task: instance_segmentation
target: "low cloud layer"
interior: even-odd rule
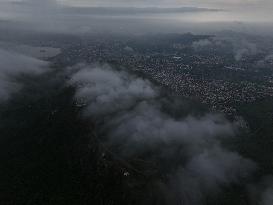
[[[122,1],[118,2],[102,1],[85,1],[85,2],[61,0],[57,1],[53,0],[31,0],[11,1],[5,0],[0,3],[0,21],[4,20],[8,21],[11,27],[50,32],[57,32],[78,34],[83,32],[105,32],[105,30],[113,32],[131,33],[164,32],[170,33],[173,32],[194,32],[203,33],[225,29],[231,29],[246,32],[257,33],[261,34],[268,33],[272,33],[271,25],[273,21],[271,10],[244,10],[245,6],[238,10],[236,8],[230,9],[225,6],[218,6],[209,3],[193,2],[181,2],[172,1],[172,4],[168,0],[159,2],[139,1]],[[229,5],[244,5],[233,2]],[[244,25],[237,23],[244,22]],[[259,25],[255,24],[259,21]]]
[[[171,5],[175,6],[182,5],[193,5],[217,7],[222,7],[231,8],[244,6],[251,7],[255,7],[259,5],[259,3],[268,6],[273,6],[272,2],[269,0],[231,0],[227,1],[223,0],[139,0],[135,1],[121,0],[91,0],[93,1],[87,0],[80,0],[76,2],[72,0],[62,0],[62,2],[71,4],[76,5],[82,5],[88,6],[86,5],[92,6],[96,5],[103,6],[124,6],[129,5],[133,6],[137,5],[142,6],[152,6],[156,4],[161,6],[165,6]]]
[[[130,76],[124,72],[118,72],[113,70],[108,67],[102,69],[98,67],[91,70],[87,69],[84,69],[74,75],[71,81],[72,84],[76,83],[76,84],[80,83],[81,88],[78,92],[76,97],[79,99],[82,99],[88,103],[88,111],[93,117],[98,116],[102,116],[109,115],[118,111],[129,109],[130,107],[134,106],[135,102],[140,99],[149,99],[154,97],[156,93],[152,88],[149,82],[141,79],[134,79]]]
[[[202,204],[205,196],[214,195],[221,191],[222,187],[228,186],[234,183],[240,183],[240,180],[249,176],[255,168],[255,164],[251,161],[242,157],[238,153],[227,150],[222,144],[222,140],[236,135],[237,129],[236,125],[229,122],[221,115],[209,114],[194,117],[189,113],[185,115],[179,115],[175,116],[169,112],[175,107],[179,111],[178,105],[184,106],[182,102],[176,104],[174,99],[162,96],[159,90],[154,86],[150,82],[129,74],[124,71],[118,71],[113,69],[108,66],[78,66],[75,70],[68,84],[76,86],[77,90],[75,98],[78,104],[84,105],[84,115],[96,120],[98,127],[99,136],[103,136],[105,145],[114,152],[123,158],[128,160],[136,158],[140,158],[149,161],[155,161],[161,173],[167,176],[161,187],[165,196],[166,204],[177,204],[180,200],[185,204]]]
[[[272,205],[273,203],[273,183],[271,186],[267,187],[267,188],[263,194],[262,195],[262,200],[261,205]]]
[[[263,177],[258,183],[250,185],[249,188],[249,192],[251,204],[263,205],[272,205],[273,203],[273,176],[265,176],[267,177]]]
[[[192,46],[195,51],[203,50],[209,48],[207,47],[221,48],[224,50],[230,50],[230,48],[233,52],[234,60],[239,61],[246,57],[255,55],[261,52],[257,44],[248,41],[248,40],[241,36],[230,36],[232,37],[224,36],[218,36],[220,37],[209,38],[211,39],[198,40],[200,41],[193,42]]]
[[[22,88],[22,84],[18,82],[17,78],[22,76],[23,75],[37,75],[41,74],[46,71],[46,69],[48,65],[46,62],[30,57],[20,54],[9,51],[3,50],[0,49],[0,102],[2,102],[8,99],[9,99],[10,95],[15,92],[21,89]]]

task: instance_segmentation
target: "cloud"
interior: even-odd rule
[[[97,7],[70,7],[66,4],[62,4],[53,0],[47,0],[43,1],[39,0],[25,0],[18,2],[0,3],[0,12],[4,19],[8,21],[9,19],[8,28],[10,29],[20,29],[43,32],[50,32],[80,34],[90,32],[95,33],[104,31],[132,33],[141,32],[145,32],[158,30],[162,31],[162,26],[175,27],[175,24],[167,24],[160,21],[161,26],[156,19],[167,15],[191,13],[193,14],[205,12],[215,12],[215,9],[209,9],[193,7],[175,7],[167,8],[145,7],[140,8],[132,7],[103,7],[105,8]],[[5,31],[7,28],[4,27]]]
[[[210,2],[176,1],[165,0],[159,1],[154,0],[148,1],[88,1],[44,0],[36,0],[7,1],[0,1],[0,18],[10,22],[8,28],[30,30],[30,31],[49,32],[80,34],[89,32],[93,33],[100,32],[118,32],[134,34],[137,33],[162,32],[166,33],[179,32],[185,32],[204,33],[229,28],[234,30],[245,31],[255,33],[272,33],[271,27],[266,24],[259,24],[259,29],[255,23],[251,24],[248,22],[273,22],[271,11],[256,9],[250,11],[240,4],[231,3],[235,7],[229,10],[219,4],[219,6]],[[237,11],[235,6],[241,5],[242,11]],[[237,22],[245,22],[244,26]],[[4,29],[8,29],[4,24]]]
[[[262,198],[261,205],[272,205],[273,203],[273,183],[271,186],[266,189],[262,196]]]
[[[155,102],[151,102],[149,103],[144,101],[136,105],[136,107],[128,112],[118,114],[110,119],[107,125],[107,130],[111,130],[110,139],[111,143],[117,145],[122,144],[126,149],[124,155],[129,156],[127,150],[133,155],[141,152],[145,153],[145,147],[150,150],[153,145],[155,149],[157,149],[156,144],[166,144],[167,146],[176,144],[186,146],[189,151],[187,154],[194,154],[190,152],[201,151],[204,147],[210,147],[212,144],[217,143],[217,138],[219,138],[233,135],[235,131],[232,126],[219,116],[215,116],[207,115],[199,118],[195,118],[190,116],[182,119],[175,119],[162,111],[160,105]]]
[[[129,15],[133,15],[154,14],[175,14],[193,12],[212,12],[221,11],[218,9],[199,8],[197,7],[185,7],[171,8],[151,7],[146,7],[142,8],[136,7],[85,7],[87,8],[79,7],[74,7],[70,8],[67,8],[67,11],[84,14],[95,15],[112,15],[116,16]]]
[[[231,0],[227,1],[223,0],[139,0],[135,1],[121,0],[91,0],[93,1],[85,0],[80,0],[76,2],[72,0],[62,0],[62,2],[74,5],[91,6],[125,6],[133,6],[137,5],[142,6],[152,6],[156,4],[156,5],[165,6],[165,7],[170,5],[175,6],[195,5],[203,6],[224,7],[246,6],[246,5],[251,6],[256,6],[259,4],[265,4],[268,6],[273,4],[270,0]]]
[[[192,43],[192,47],[196,50],[197,50],[201,49],[205,47],[211,46],[214,44],[208,39],[201,39],[203,40],[199,40]]]
[[[203,50],[208,48],[209,47],[215,47],[220,48],[225,51],[227,51],[231,50],[233,53],[234,58],[237,62],[241,60],[245,57],[252,56],[257,54],[261,51],[257,44],[247,40],[243,35],[235,35],[235,32],[232,36],[228,36],[228,32],[226,35],[224,32],[218,36],[209,39],[205,39],[193,42],[192,46],[194,50],[198,51],[199,50]]]
[[[35,23],[36,24],[32,26],[39,26],[39,24],[43,24],[42,26],[46,25],[50,26],[55,23],[51,21],[53,21],[57,20],[61,10],[60,11],[61,8],[58,3],[54,0],[22,0],[20,1],[0,2],[0,11],[5,13],[6,14],[6,18],[13,21],[18,22],[24,23],[24,26],[28,26],[26,24],[30,23],[34,24]]]
[[[248,42],[249,41],[243,40],[239,42],[235,41],[232,41],[233,46],[235,55],[234,56],[237,61],[241,60],[243,57],[248,56],[255,55],[259,52],[258,51],[256,44]]]
[[[126,73],[122,71],[118,72],[113,70],[110,67],[106,66],[104,68],[96,67],[92,69],[83,69],[79,72],[74,75],[70,83],[80,85],[81,89],[77,93],[76,97],[85,101],[88,105],[87,109],[89,113],[93,116],[99,116],[108,115],[114,112],[125,110],[129,108],[134,105],[136,101],[141,100],[152,98],[157,94],[152,88],[149,82],[142,79],[135,79],[130,76]]]
[[[175,193],[174,199],[175,199],[173,204],[179,204],[182,200],[184,205],[199,205],[204,204],[205,197],[209,196],[213,197],[220,193],[222,188],[230,185],[233,183],[237,183],[241,180],[244,179],[250,175],[254,165],[250,160],[246,160],[236,153],[217,147],[210,149],[206,150],[202,153],[193,157],[184,167],[180,167],[172,176],[171,174],[169,181],[167,185],[168,189],[166,190],[171,190],[171,194]]]
[[[250,185],[249,188],[250,201],[253,202],[250,204],[267,205],[272,205],[273,203],[273,176],[264,176],[258,183]]]
[[[46,69],[48,65],[46,62],[30,57],[24,56],[24,55],[0,49],[0,102],[2,102],[8,99],[9,99],[10,95],[15,92],[19,90],[22,86],[22,84],[17,81],[16,78],[26,74],[35,75],[41,74],[46,71]]]
[[[122,70],[115,70],[108,66],[78,66],[74,69],[69,85],[74,85],[77,89],[75,97],[77,103],[84,106],[84,116],[96,121],[98,134],[104,139],[103,143],[116,154],[127,160],[139,158],[154,162],[158,165],[158,169],[162,174],[167,176],[160,186],[167,199],[166,204],[182,201],[186,204],[202,204],[204,197],[213,193],[218,193],[222,187],[237,183],[249,176],[255,169],[255,164],[251,161],[242,157],[238,153],[227,150],[222,144],[222,140],[235,136],[237,132],[236,125],[226,120],[223,116],[214,114],[207,114],[199,116],[193,116],[189,113],[174,116],[170,111],[173,107],[178,105],[172,97],[169,101],[167,95],[162,95],[160,90],[150,82],[130,74]]]

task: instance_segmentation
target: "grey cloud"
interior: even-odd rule
[[[115,71],[106,66],[105,65],[104,69],[97,67],[90,69],[86,68],[75,74],[71,80],[70,84],[76,84],[82,88],[78,92],[76,96],[77,98],[85,100],[88,104],[88,111],[91,115],[96,116],[108,115],[114,112],[127,109],[134,105],[136,101],[140,99],[142,100],[146,98],[148,99],[156,96],[156,92],[152,88],[149,82],[142,79],[133,78],[124,72],[120,71],[120,72]]]
[[[139,0],[135,1],[121,0],[91,0],[93,1],[87,0],[81,0],[76,3],[71,0],[66,0],[63,2],[67,2],[71,4],[88,5],[109,5],[113,6],[128,5],[141,5],[139,6],[155,5],[155,4],[163,6],[170,5],[176,5],[174,6],[183,5],[200,5],[204,6],[207,5],[217,7],[215,6],[227,7],[231,7],[244,5],[249,4],[246,6],[254,6],[260,4],[272,5],[272,2],[269,0],[231,0],[227,1],[223,0]]]
[[[227,42],[232,45],[233,49],[234,55],[235,60],[238,61],[242,60],[242,58],[249,56],[255,55],[260,51],[255,43],[250,42],[244,38],[242,37],[221,37],[215,40],[219,42],[217,43],[223,42]]]
[[[250,185],[249,188],[249,192],[251,203],[251,204],[265,205],[272,205],[273,203],[273,176],[264,176],[258,183]]]
[[[253,170],[255,166],[252,161],[243,158],[237,154],[218,147],[206,150],[202,153],[193,157],[185,166],[177,170],[175,174],[170,177],[170,180],[167,186],[175,195],[173,204],[179,204],[182,200],[184,205],[197,205],[204,204],[204,200],[206,196],[214,196],[221,192],[221,189],[228,186],[233,183],[237,183],[241,180],[249,176]]]
[[[118,71],[106,66],[102,67],[94,66],[82,66],[82,68],[78,67],[74,70],[69,84],[75,85],[77,89],[75,97],[76,101],[85,106],[84,111],[84,115],[96,120],[98,124],[98,132],[100,136],[104,136],[106,146],[124,159],[133,159],[141,156],[148,161],[155,160],[163,174],[168,176],[164,183],[160,185],[167,198],[166,204],[173,204],[171,202],[184,201],[184,204],[202,204],[204,197],[212,193],[217,193],[223,186],[227,186],[233,183],[239,183],[241,179],[245,178],[251,174],[255,169],[255,164],[251,161],[244,158],[237,153],[225,149],[221,142],[224,138],[235,137],[237,130],[236,124],[228,122],[222,115],[209,114],[197,117],[189,115],[185,116],[174,116],[166,112],[166,106],[173,106],[163,99],[167,96],[162,96],[159,90],[153,86],[150,82],[129,74],[124,71]]]
[[[237,153],[231,152],[224,149],[220,149],[219,147],[215,147],[205,151],[199,155],[193,158],[187,165],[187,169],[199,178],[202,178],[202,180],[205,180],[203,184],[205,185],[207,189],[211,189],[215,190],[220,187],[216,186],[227,185],[233,182],[237,182],[240,177],[247,177],[253,167],[253,162],[250,161],[243,158]]]
[[[208,47],[221,47],[224,49],[228,50],[231,45],[231,49],[232,47],[234,58],[237,62],[238,61],[242,60],[244,57],[251,56],[258,54],[261,50],[256,43],[251,42],[242,36],[238,35],[234,35],[230,37],[229,38],[227,33],[227,35],[222,35],[208,39],[202,40],[197,41],[192,44],[193,49],[198,50],[206,49]]]
[[[271,23],[259,25],[252,23],[238,24],[238,22],[268,22],[272,22],[273,18],[268,17],[267,12],[259,12],[261,13],[252,12],[228,10],[221,6],[217,7],[204,3],[176,2],[172,3],[168,0],[162,1],[129,1],[119,1],[119,4],[115,1],[88,1],[84,4],[74,0],[72,4],[66,1],[44,0],[24,0],[14,3],[5,1],[0,3],[0,18],[11,22],[7,28],[13,28],[51,32],[79,34],[91,32],[103,32],[108,31],[122,33],[141,34],[149,32],[162,32],[166,33],[177,32],[183,32],[205,33],[230,28],[234,30],[256,33],[272,33]],[[238,58],[249,51],[242,50],[237,54]],[[79,5],[86,5],[81,7]]]
[[[262,198],[261,205],[272,205],[273,203],[273,185],[272,185],[266,189],[262,196]]]
[[[212,46],[213,44],[210,40],[206,39],[204,39],[197,41],[193,42],[192,47],[196,50],[198,50],[208,46]]]
[[[236,56],[234,56],[237,61],[241,60],[244,56],[249,56],[254,55],[258,53],[258,50],[256,44],[245,41],[247,40],[243,40],[239,42],[232,42],[233,44],[235,55]]]
[[[48,65],[46,62],[30,57],[25,56],[21,54],[15,53],[10,51],[0,50],[0,102],[6,100],[11,96],[9,95],[19,90],[22,86],[21,84],[16,81],[16,77],[26,74],[36,75],[41,74],[46,71],[46,69]]]
[[[149,30],[149,32],[157,30],[162,30],[161,27],[166,27],[166,22],[159,26],[158,23],[162,24],[162,21],[150,20],[152,14],[157,18],[163,15],[163,13],[173,14],[178,12],[183,13],[187,12],[196,13],[196,11],[201,11],[204,9],[192,8],[145,8],[87,8],[82,8],[68,7],[65,5],[61,5],[52,0],[39,1],[29,0],[25,0],[17,4],[11,3],[0,4],[0,11],[3,12],[5,19],[10,20],[9,28],[29,30],[37,30],[40,32],[44,31],[79,34],[88,32],[105,31],[132,33],[141,32]],[[168,24],[172,27],[173,24]]]
[[[268,54],[263,58],[265,59],[262,59],[257,62],[257,66],[258,68],[263,67],[267,64],[265,63],[272,63],[273,61],[273,54]]]
[[[151,148],[154,144],[161,143],[168,145],[177,143],[185,145],[189,150],[188,154],[192,154],[191,152],[202,150],[205,147],[210,147],[212,144],[217,143],[217,138],[219,138],[233,135],[235,131],[231,125],[219,116],[212,116],[210,115],[204,116],[198,119],[190,116],[183,119],[177,120],[168,115],[160,110],[160,105],[153,103],[142,102],[129,112],[119,114],[110,120],[107,129],[112,130],[109,137],[113,138],[112,144],[123,143],[128,147],[125,152],[128,150],[133,154],[138,154],[141,149],[146,147]],[[144,146],[142,142],[146,142]],[[128,152],[124,154],[128,156]]]
[[[75,13],[87,14],[92,15],[120,15],[118,16],[125,15],[135,15],[140,14],[138,15],[145,14],[165,14],[172,13],[170,14],[193,12],[213,12],[220,11],[220,9],[199,8],[197,7],[186,7],[170,8],[150,7],[141,8],[135,7],[93,7],[79,8],[75,8],[71,7],[73,8],[67,8],[67,11],[71,11]]]
[[[273,54],[269,54],[265,57],[265,61],[273,61]]]

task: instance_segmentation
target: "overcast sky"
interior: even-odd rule
[[[6,18],[11,18],[19,20],[23,20],[21,13],[26,16],[28,16],[28,20],[41,22],[51,18],[51,23],[56,22],[56,18],[53,20],[52,16],[61,14],[59,10],[57,10],[59,5],[82,7],[160,7],[167,8],[190,7],[194,7],[216,9],[226,10],[222,12],[211,11],[195,13],[197,12],[183,12],[179,15],[176,13],[173,17],[180,20],[191,22],[245,22],[249,23],[256,22],[266,22],[273,23],[273,16],[272,12],[273,6],[273,0],[0,0],[0,20]],[[87,15],[92,15],[100,13],[100,10],[94,13],[94,9],[87,12],[78,11],[80,13],[66,13],[63,18],[67,19],[68,18],[73,21],[77,18],[80,16]],[[128,9],[126,13],[128,19],[128,14],[132,16],[135,14]],[[162,18],[166,18],[166,15],[161,15]],[[103,12],[111,15],[111,11],[108,10],[109,13]],[[117,14],[117,10],[114,11],[115,15]],[[121,12],[126,10],[120,10]]]
[[[72,0],[58,0],[64,3],[68,3],[72,5],[78,5],[101,6],[136,6],[140,7],[151,6],[165,7],[182,6],[191,6],[221,8],[235,8],[235,9],[239,7],[244,8],[244,7],[263,8],[273,7],[273,1],[271,0],[76,0],[78,1]]]
[[[242,9],[251,7],[256,9],[269,8],[273,8],[273,0],[57,0],[57,2],[69,5],[78,6],[114,6],[119,7],[121,6],[128,7],[132,6],[137,7],[148,7],[146,6],[160,7],[193,6],[198,7],[229,8],[233,8],[235,9],[240,8]],[[26,1],[34,3],[45,4],[44,2],[54,2],[55,0],[2,0],[0,2],[11,2],[15,1],[19,2],[22,1]]]

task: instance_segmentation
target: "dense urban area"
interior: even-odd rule
[[[144,36],[128,37],[112,39],[106,37],[96,38],[83,38],[83,40],[78,40],[62,48],[62,53],[53,59],[56,64],[63,64],[72,65],[76,63],[107,63],[122,66],[126,69],[140,73],[175,92],[182,96],[200,100],[201,102],[210,106],[212,110],[219,111],[231,115],[236,115],[238,106],[246,103],[250,103],[273,96],[273,78],[272,73],[273,57],[267,54],[270,47],[257,52],[253,55],[248,55],[250,51],[238,48],[238,51],[234,51],[233,43],[223,37],[217,40],[212,36],[198,36],[190,34],[177,34],[159,35]],[[240,55],[240,59],[236,59],[236,55]],[[49,46],[58,46],[53,43]],[[211,41],[217,41],[214,45]],[[255,43],[255,39],[251,39]]]

